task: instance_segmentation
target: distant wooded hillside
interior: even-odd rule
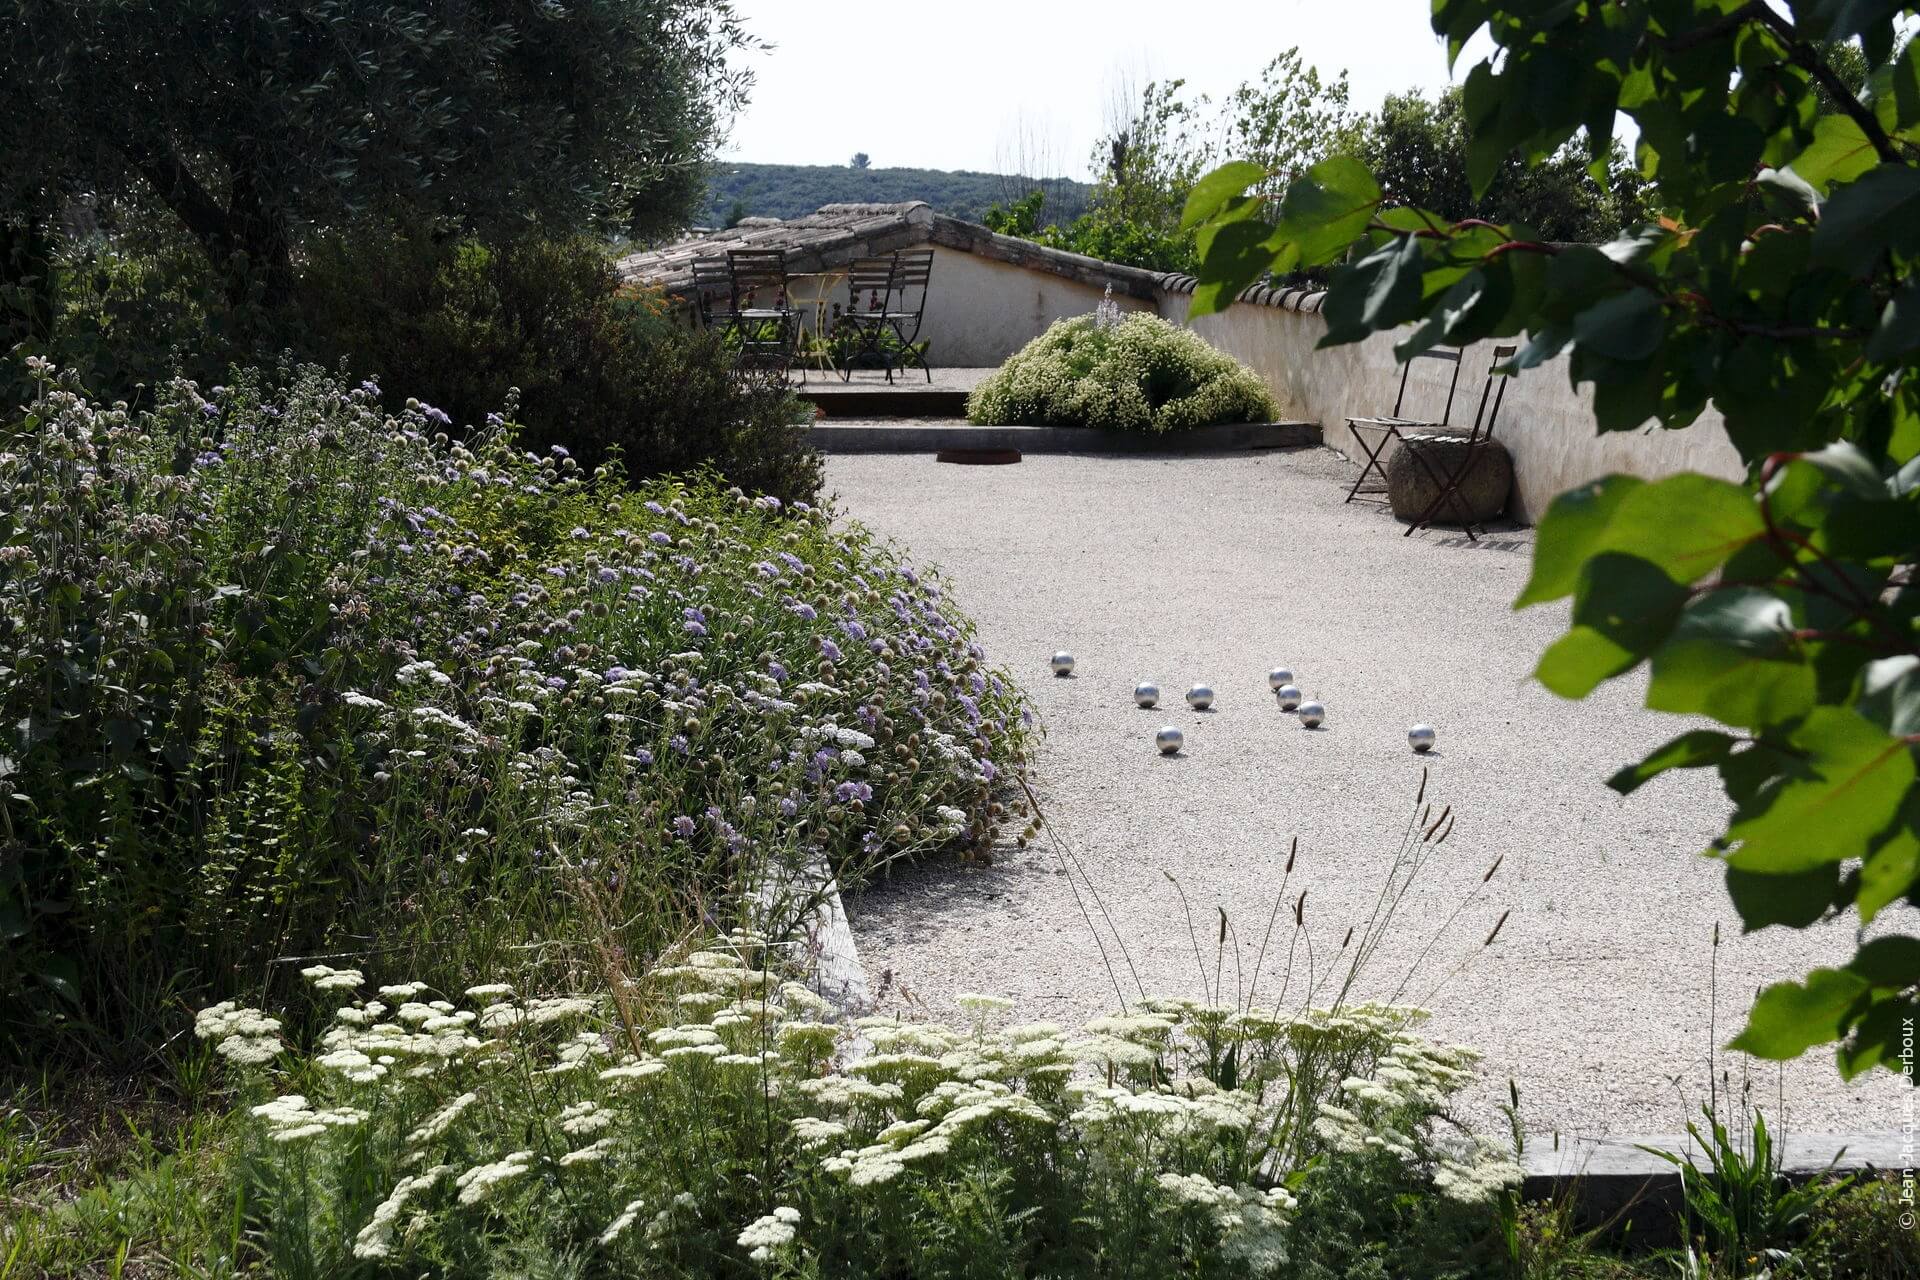
[[[699,216],[702,226],[724,226],[742,216],[797,217],[830,203],[926,201],[938,212],[977,222],[994,203],[1009,204],[1038,188],[1047,192],[1043,221],[1065,224],[1085,210],[1092,186],[1065,178],[1040,180],[1010,175],[932,169],[725,163],[714,166],[707,202]]]

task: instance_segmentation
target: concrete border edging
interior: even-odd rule
[[[822,420],[809,428],[809,443],[828,453],[930,453],[952,449],[1008,449],[1037,454],[1169,455],[1320,446],[1323,434],[1318,423],[1300,421],[1220,424],[1171,435],[1151,435],[1113,430],[1069,427],[989,426],[966,424],[938,425],[905,421],[860,425]]]

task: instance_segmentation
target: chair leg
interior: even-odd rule
[[[1378,459],[1388,440],[1394,433],[1389,431],[1381,436],[1376,444],[1369,448],[1364,436],[1355,431],[1350,431],[1354,438],[1360,445],[1367,459],[1344,501],[1349,504],[1358,494],[1368,475],[1376,472],[1381,475],[1383,485],[1386,480],[1386,474]]]
[[[1459,492],[1459,484],[1466,476],[1477,459],[1478,449],[1471,448],[1458,469],[1451,472],[1443,483],[1423,457],[1416,458],[1439,487],[1439,491],[1422,514],[1403,531],[1403,536],[1410,536],[1415,530],[1428,526],[1438,515],[1442,506],[1451,499],[1462,520],[1462,527],[1471,542],[1479,541],[1473,531],[1474,521]]]

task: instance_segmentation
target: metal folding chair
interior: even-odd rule
[[[933,249],[900,251],[888,256],[858,260],[849,273],[849,305],[836,322],[836,330],[849,329],[857,345],[842,365],[843,380],[850,380],[855,359],[877,357],[884,367],[887,381],[892,383],[894,371],[918,364],[931,384],[931,373],[918,340],[929,288]]]
[[[727,262],[731,277],[729,324],[739,341],[736,369],[756,368],[785,377],[792,365],[799,320],[789,303],[785,249],[728,251]]]
[[[1354,417],[1346,420],[1350,432],[1366,456],[1366,460],[1345,501],[1350,503],[1357,496],[1386,494],[1386,474],[1381,459],[1388,442],[1404,440],[1402,432],[1407,429],[1426,429],[1448,425],[1456,391],[1462,352],[1458,350],[1431,349],[1416,354],[1405,363],[1392,413],[1384,417]],[[1418,359],[1433,359],[1451,362],[1454,366],[1448,385],[1445,407],[1437,421],[1405,418],[1402,414],[1412,362]],[[1362,488],[1370,474],[1379,474],[1381,483],[1378,487]],[[1368,434],[1376,437],[1369,443]]]
[[[695,258],[692,263],[692,284],[697,310],[702,326],[709,329],[730,328],[732,323],[732,309],[733,275],[727,259],[723,257]]]
[[[1500,363],[1515,354],[1517,345],[1494,346],[1487,377],[1471,431],[1465,439],[1466,448],[1457,466],[1448,470],[1444,478],[1434,477],[1439,483],[1439,492],[1418,519],[1407,526],[1404,537],[1432,522],[1450,498],[1470,541],[1477,541],[1473,531],[1475,523],[1459,494],[1459,488],[1494,437],[1494,430],[1509,376],[1498,371]],[[1432,437],[1414,433],[1403,438],[1403,444],[1415,451],[1415,459],[1433,476],[1434,470],[1425,457],[1422,445]]]

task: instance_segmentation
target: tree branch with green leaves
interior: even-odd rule
[[[1852,959],[1766,988],[1732,1047],[1773,1059],[1832,1043],[1844,1075],[1897,1066],[1901,1028],[1920,1015],[1920,938],[1891,931],[1920,901],[1920,587],[1920,373],[1920,43],[1899,41],[1915,6],[1855,0],[1627,0],[1540,7],[1509,0],[1435,0],[1431,21],[1455,60],[1474,36],[1490,37],[1497,51],[1468,70],[1460,92],[1474,199],[1513,161],[1536,168],[1583,140],[1596,182],[1607,174],[1620,114],[1638,126],[1635,161],[1656,219],[1602,245],[1555,243],[1528,225],[1459,220],[1392,203],[1367,167],[1349,156],[1326,158],[1272,196],[1265,166],[1236,161],[1199,180],[1185,209],[1203,260],[1192,314],[1216,312],[1269,275],[1330,266],[1324,347],[1395,331],[1397,357],[1490,339],[1518,340],[1508,374],[1561,359],[1574,386],[1590,386],[1599,431],[1687,427],[1712,406],[1748,467],[1741,483],[1694,474],[1604,477],[1557,497],[1541,522],[1531,577],[1515,607],[1571,599],[1570,627],[1541,657],[1535,677],[1569,699],[1645,665],[1650,710],[1716,719],[1724,729],[1691,729],[1609,780],[1624,795],[1672,769],[1715,769],[1734,809],[1711,849],[1748,931],[1851,919],[1858,933]]]

